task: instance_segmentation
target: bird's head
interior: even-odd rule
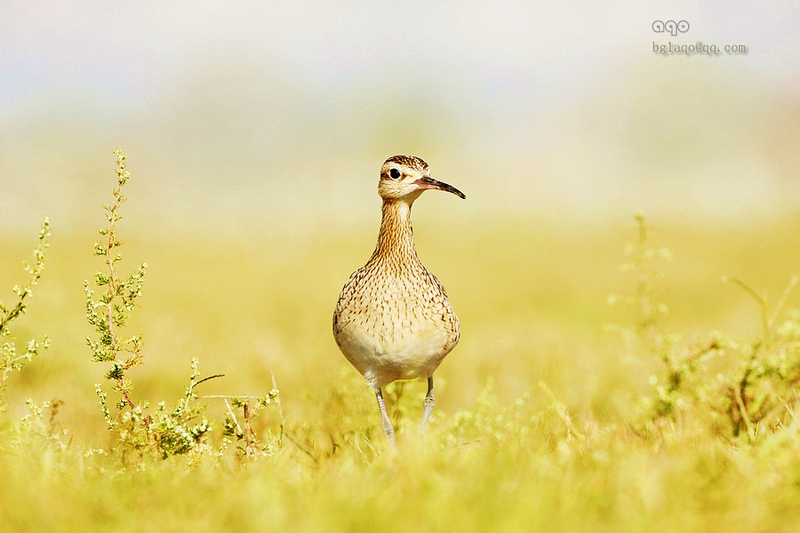
[[[428,164],[420,158],[414,156],[396,155],[386,160],[381,169],[380,178],[378,189],[380,196],[385,200],[404,200],[412,203],[425,189],[436,189],[453,193],[463,199],[466,198],[462,192],[450,185],[431,178]]]

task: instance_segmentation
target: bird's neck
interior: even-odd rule
[[[382,208],[382,219],[376,248],[372,258],[384,257],[388,256],[408,260],[418,261],[413,238],[413,231],[411,215],[412,202],[397,200],[384,200]]]

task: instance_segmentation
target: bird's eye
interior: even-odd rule
[[[401,175],[400,171],[398,169],[394,168],[392,168],[389,173],[391,178],[395,180],[399,179]]]

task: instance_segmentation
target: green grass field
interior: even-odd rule
[[[670,248],[674,260],[647,259],[647,267],[665,274],[647,283],[648,297],[668,305],[670,312],[636,334],[642,305],[607,304],[609,295],[634,291],[645,270],[621,271],[626,243],[637,241],[632,213],[600,224],[527,219],[454,221],[421,209],[415,216],[417,246],[423,262],[443,281],[462,323],[462,341],[437,372],[437,406],[425,436],[417,433],[425,387],[421,381],[392,386],[387,396],[399,437],[396,451],[385,444],[372,391],[337,350],[330,331],[331,314],[342,283],[371,253],[377,227],[332,225],[282,232],[258,226],[246,235],[203,235],[190,229],[145,231],[129,216],[120,225],[123,276],[147,261],[144,289],[125,331],[144,335],[143,365],[128,371],[134,400],[174,406],[188,385],[191,359],[198,358],[202,375],[225,374],[196,386],[196,395],[267,395],[276,379],[280,403],[263,406],[252,419],[254,455],[245,458],[235,437],[223,442],[224,400],[199,397],[214,428],[197,451],[164,459],[154,453],[126,454],[118,433],[108,431],[95,392],[109,366],[92,362],[83,283],[104,266],[92,253],[97,228],[63,234],[55,223],[45,270],[26,314],[10,325],[18,344],[47,335],[52,345],[10,375],[3,397],[9,409],[0,415],[0,530],[7,531],[640,531],[796,531],[800,521],[800,426],[794,417],[799,401],[795,381],[800,353],[790,309],[800,307],[799,294],[791,293],[766,342],[758,303],[733,283],[722,283],[722,276],[735,276],[775,302],[800,265],[800,219],[788,219],[737,226],[712,225],[654,218],[648,246]],[[34,227],[29,238],[4,239],[0,253],[0,295],[6,303],[15,301],[10,287],[27,279],[19,261],[28,260],[36,240]],[[665,394],[670,404],[654,402],[666,360],[680,366],[682,382]],[[724,394],[748,364],[756,369],[740,391],[745,410]],[[695,365],[692,353],[716,338],[724,339],[711,361]],[[24,400],[59,402],[58,409],[31,416]],[[631,328],[628,336],[609,331],[608,323]]]

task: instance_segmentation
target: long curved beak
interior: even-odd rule
[[[432,189],[440,190],[452,193],[465,200],[466,196],[461,191],[450,185],[427,176],[415,181],[419,188],[423,190]]]

